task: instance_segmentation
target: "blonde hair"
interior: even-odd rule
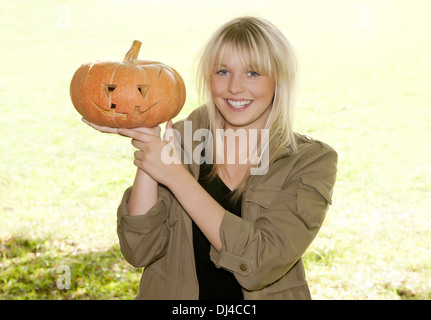
[[[269,129],[269,139],[275,147],[269,156],[270,164],[281,149],[289,148],[292,152],[296,150],[293,128],[293,113],[297,84],[297,61],[293,48],[285,36],[272,24],[264,19],[253,17],[239,17],[228,22],[219,28],[204,47],[198,67],[197,73],[198,89],[200,96],[204,98],[207,106],[210,123],[210,129],[214,137],[216,137],[216,129],[224,129],[224,120],[212,100],[210,79],[215,67],[219,66],[227,52],[237,52],[244,67],[265,75],[275,80],[275,92],[272,104],[272,109],[264,129]],[[244,180],[238,189],[241,194],[245,186]],[[218,165],[214,162],[213,171],[215,176]],[[215,150],[214,160],[220,150]]]

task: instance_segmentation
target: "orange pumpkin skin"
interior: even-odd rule
[[[75,109],[87,120],[97,125],[120,128],[153,127],[174,118],[181,110],[184,104],[186,95],[184,81],[176,70],[159,62],[143,60],[136,60],[141,43],[135,40],[133,45],[122,62],[100,61],[84,64],[75,72],[70,85],[70,96]]]

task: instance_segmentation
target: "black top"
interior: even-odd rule
[[[199,300],[243,300],[243,295],[239,284],[232,273],[222,268],[217,268],[211,260],[209,255],[210,249],[210,243],[193,221],[193,241],[197,275],[199,284]],[[211,169],[211,165],[203,163],[200,167],[199,183],[224,209],[238,216],[241,216],[241,199],[235,202],[231,201],[232,194],[231,191],[218,176],[210,181],[207,177]]]

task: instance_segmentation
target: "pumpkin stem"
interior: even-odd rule
[[[140,41],[136,40],[134,40],[132,45],[128,52],[126,54],[124,58],[123,63],[132,64],[136,63],[140,49],[142,43]]]

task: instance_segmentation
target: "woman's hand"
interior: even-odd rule
[[[90,122],[83,118],[81,120],[88,125],[94,129],[101,132],[106,133],[118,134],[118,128],[113,128],[104,126],[100,126]]]
[[[118,133],[119,128],[116,128],[104,126],[100,126],[90,122],[83,118],[82,117],[82,121],[94,129],[103,133],[120,134],[119,131]],[[142,127],[132,129],[134,130],[150,134],[155,136],[160,137],[160,134],[161,130],[160,126],[156,126],[152,128]]]
[[[147,128],[143,127],[131,129],[121,128],[115,128],[97,125],[82,118],[82,121],[96,130],[105,133],[118,134],[123,136],[132,138],[132,145],[138,149],[134,154],[135,157],[134,162],[138,169],[142,170],[152,178],[160,183],[168,186],[172,179],[178,176],[179,170],[185,170],[175,149],[173,129],[171,120],[166,123],[166,129],[164,139],[160,139],[160,125],[152,128]]]
[[[135,158],[134,163],[137,167],[145,172],[155,180],[169,187],[170,183],[177,177],[180,172],[185,170],[175,149],[172,123],[170,120],[166,125],[166,130],[164,139],[149,133],[132,129],[125,129],[121,128],[118,130],[118,134],[132,138],[132,145],[138,149],[134,154]]]

